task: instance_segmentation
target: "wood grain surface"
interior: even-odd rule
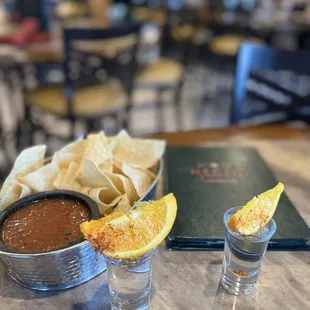
[[[207,142],[228,141],[239,141],[261,139],[287,139],[302,140],[310,137],[310,127],[300,129],[287,127],[282,125],[264,125],[266,126],[246,127],[232,127],[208,129],[189,131],[171,133],[167,133],[152,135],[152,138],[161,139],[165,139],[169,145],[177,145],[181,146],[202,144]]]

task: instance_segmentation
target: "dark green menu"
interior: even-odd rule
[[[174,250],[210,250],[223,249],[224,241],[224,231],[223,216],[226,210],[235,206],[241,206],[259,194],[275,186],[278,182],[273,173],[255,149],[242,147],[230,147],[214,148],[168,147],[165,159],[165,191],[174,193],[178,202],[178,212],[175,224],[166,241],[167,247]],[[310,250],[310,229],[286,195],[283,193],[274,217],[277,225],[277,231],[269,245],[270,250]]]

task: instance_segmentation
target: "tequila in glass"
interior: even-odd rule
[[[114,259],[106,257],[107,263],[107,268],[109,287],[111,298],[111,309],[114,310],[118,309],[135,310],[140,310],[149,309],[150,303],[150,297],[152,273],[152,267],[151,262],[154,250],[144,256],[133,259]]]
[[[226,233],[225,239],[224,256],[222,267],[222,271],[221,282],[224,288],[231,293],[239,296],[252,294],[256,289],[256,285],[259,274],[262,267],[264,256],[270,239],[276,231],[276,224],[273,219],[267,224],[268,225],[256,234],[249,236],[242,235],[230,229],[227,225],[227,223],[231,216],[237,212],[242,207],[236,207],[227,211],[224,215],[224,222]]]

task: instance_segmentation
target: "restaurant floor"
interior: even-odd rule
[[[182,122],[182,126],[179,130],[191,130],[205,128],[224,127],[229,125],[229,112],[231,101],[232,74],[220,74],[205,66],[191,65],[187,70],[185,81],[181,98]],[[136,135],[140,136],[155,133],[157,129],[155,104],[149,106],[134,109],[132,125],[132,132]],[[164,130],[166,132],[176,131],[176,128],[173,105],[167,102],[164,106],[164,113],[165,117]]]

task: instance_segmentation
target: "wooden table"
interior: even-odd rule
[[[219,283],[223,252],[170,252],[162,244],[153,259],[153,281],[152,304],[151,309],[157,310],[174,309],[178,310],[227,309],[249,310],[266,309],[274,310],[279,309],[299,310],[304,309],[310,309],[310,252],[267,252],[260,278],[257,292],[251,296],[242,298],[233,296],[225,292]],[[310,196],[310,141],[305,130],[287,129],[278,126],[243,129],[203,130],[195,132],[157,135],[162,138],[167,137],[169,144],[194,145],[248,145],[256,147],[280,180],[285,183],[287,194],[306,221],[310,224],[310,210],[309,206]],[[59,292],[36,292],[18,286],[8,277],[0,266],[0,309],[7,310],[16,309],[20,310],[85,309],[110,309],[106,272],[88,283],[73,289]]]
[[[238,142],[238,141],[262,139],[287,139],[302,140],[307,138],[305,137],[310,137],[310,127],[300,129],[277,125],[263,125],[265,126],[247,127],[238,127],[218,128],[203,130],[187,131],[183,132],[159,134],[154,135],[151,137],[158,139],[165,139],[169,145],[177,145],[182,146],[197,145],[211,142],[232,141]]]

